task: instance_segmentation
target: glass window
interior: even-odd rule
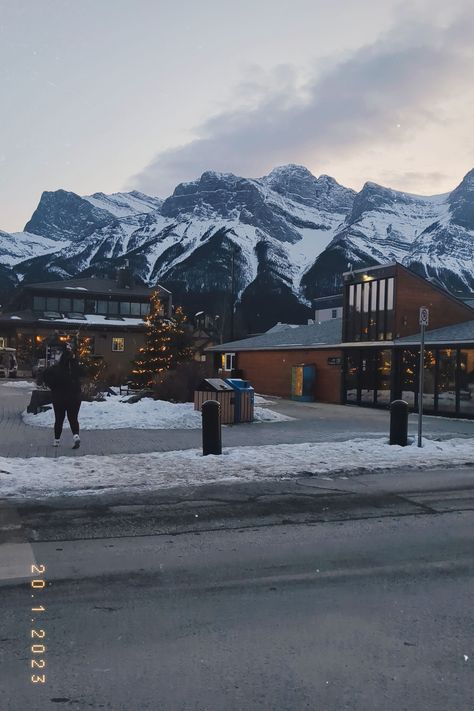
[[[112,340],[112,351],[117,352],[123,352],[124,350],[124,345],[125,339],[122,337],[113,337]]]
[[[33,309],[36,311],[42,311],[46,310],[46,298],[41,296],[34,296],[33,299]]]
[[[385,340],[393,340],[394,313],[394,278],[392,277],[387,280],[386,308],[386,327]]]
[[[120,314],[123,315],[130,315],[130,302],[120,302]]]
[[[337,309],[332,309],[331,318],[333,319],[337,318]]]
[[[97,303],[97,314],[101,314],[106,315],[107,313],[108,302],[105,300],[98,300]]]
[[[73,302],[72,309],[75,312],[80,313],[84,313],[85,305],[84,299],[79,299],[73,298]]]
[[[369,332],[368,334],[369,340],[377,340],[376,326],[377,320],[377,304],[378,282],[374,280],[375,281],[370,282],[371,289],[370,296],[370,303],[369,326]]]
[[[352,352],[346,355],[345,376],[345,398],[347,403],[357,403],[358,399],[358,375],[359,353],[357,352]]]
[[[140,306],[140,315],[145,316],[143,315],[148,315],[150,311],[150,304],[148,303],[142,303]]]
[[[91,314],[95,314],[96,312],[96,300],[94,299],[86,299],[85,304],[85,313]]]
[[[46,300],[46,310],[49,311],[53,311],[57,312],[59,309],[59,301],[57,297],[47,297]]]
[[[379,281],[378,291],[379,295],[378,319],[377,326],[377,340],[385,340],[385,302],[386,284],[386,280],[384,279]]]
[[[226,353],[225,356],[225,363],[224,368],[226,371],[230,371],[234,369],[235,367],[235,353]]]
[[[415,351],[407,350],[403,350],[401,354],[400,381],[401,399],[407,402],[410,408],[414,408],[417,401],[416,394],[418,386],[417,381],[417,375],[419,354]]]
[[[474,416],[474,349],[461,349],[459,359],[459,370],[458,374],[459,390],[459,411],[462,416]]]
[[[425,348],[424,369],[423,396],[423,409],[427,412],[433,412],[435,408],[435,394],[436,372],[436,351],[433,349]],[[419,351],[418,353],[418,359],[419,357]]]
[[[457,350],[453,349],[440,349],[438,353],[438,372],[437,395],[437,408],[439,412],[456,413],[456,377],[457,355]]]
[[[6,346],[6,341],[4,337],[0,337],[0,348],[5,348]]]
[[[130,305],[130,314],[134,316],[139,316],[140,314],[140,303],[136,302],[132,302]]]
[[[60,298],[59,301],[59,308],[61,312],[70,312],[71,310],[71,299],[69,298]]]
[[[118,314],[119,304],[120,303],[115,301],[111,301],[109,302],[108,303],[108,314],[113,315],[114,315]]]
[[[369,315],[370,295],[370,282],[366,282],[362,284],[362,315],[361,336],[361,340],[368,340]]]
[[[388,349],[377,351],[376,376],[377,400],[377,405],[389,405],[391,400],[391,383],[392,361],[392,352]]]
[[[362,284],[360,283],[355,285],[355,303],[354,326],[354,341],[360,341],[361,324],[362,312]]]
[[[374,403],[375,387],[376,352],[373,350],[369,350],[361,352],[360,369],[360,385],[361,391],[360,398],[361,404],[369,405]]]

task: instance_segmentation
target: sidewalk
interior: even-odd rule
[[[57,456],[81,457],[87,455],[132,454],[183,450],[201,447],[201,430],[147,430],[130,428],[87,431],[83,432],[80,450],[72,450],[70,431],[65,427],[59,452],[52,447],[52,430],[24,425],[21,415],[29,401],[28,390],[0,385],[0,457],[44,457],[53,459]],[[389,411],[315,403],[297,403],[286,400],[268,398],[273,401],[269,407],[295,419],[285,422],[244,424],[223,427],[223,445],[229,447],[280,444],[299,444],[308,442],[341,441],[362,437],[366,438],[388,435],[389,427]],[[474,421],[466,421],[443,418],[427,417],[425,423],[425,436],[435,438],[474,437]],[[411,415],[409,427],[411,435],[416,434],[416,416]]]

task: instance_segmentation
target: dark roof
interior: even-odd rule
[[[291,326],[276,331],[272,329],[261,335],[218,345],[207,350],[211,351],[225,351],[270,350],[303,349],[323,347],[330,345],[340,345],[342,338],[342,319],[332,319],[318,324]]]
[[[141,285],[135,285],[129,288],[123,288],[119,287],[115,279],[95,278],[90,277],[38,283],[24,284],[25,289],[41,291],[63,291],[68,292],[76,290],[79,292],[84,290],[92,293],[121,295],[149,296],[153,290],[157,289],[164,293],[171,293],[159,285],[155,287],[149,287]]]
[[[313,303],[313,308],[320,310],[320,309],[324,309],[335,308],[343,306],[343,293],[335,295],[315,298],[312,303]]]
[[[474,342],[474,319],[460,323],[440,328],[425,332],[425,343],[429,344],[440,343],[444,343],[448,344],[458,342]],[[396,339],[395,344],[420,344],[421,332],[414,335]]]
[[[130,328],[140,330],[145,329],[145,324],[140,317],[116,316],[118,317],[89,314],[84,314],[83,318],[69,318],[62,315],[60,319],[46,318],[42,312],[37,312],[27,309],[28,310],[15,311],[0,313],[0,324],[7,324],[22,326],[29,326],[33,325],[44,328],[57,329],[70,327],[94,329],[105,329],[109,330],[114,327],[119,329],[126,330]]]

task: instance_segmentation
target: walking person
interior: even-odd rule
[[[78,415],[81,403],[81,378],[84,374],[83,369],[78,362],[71,347],[68,343],[64,348],[58,363],[46,369],[43,374],[43,381],[50,389],[52,393],[52,400],[55,417],[53,447],[59,446],[60,439],[62,432],[64,421],[66,414],[73,436],[73,449],[79,448],[80,441]]]

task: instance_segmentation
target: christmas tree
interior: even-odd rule
[[[163,311],[158,292],[153,292],[151,296],[151,306],[149,316],[145,319],[146,325],[145,344],[139,351],[138,356],[133,363],[131,378],[133,386],[137,388],[144,388],[151,387],[159,374],[169,370],[173,370],[179,363],[192,359],[192,353],[189,336],[186,331],[186,318],[180,306],[175,309],[172,319],[163,318]]]

